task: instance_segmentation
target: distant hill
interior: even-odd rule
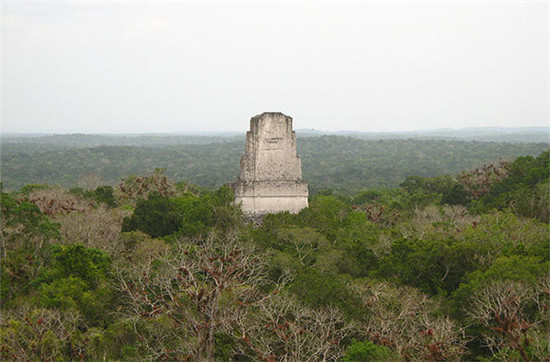
[[[347,131],[327,132],[312,130],[297,130],[297,134],[307,136],[330,135],[336,135],[375,140],[380,139],[436,139],[476,141],[503,142],[518,143],[541,142],[550,142],[550,128],[540,127],[506,128],[502,127],[473,127],[475,128],[423,130],[402,132],[369,132]]]
[[[2,144],[28,143],[53,146],[61,148],[71,147],[122,146],[142,146],[161,147],[170,145],[203,144],[244,140],[246,132],[181,132],[150,134],[7,134],[1,136]],[[550,143],[550,129],[542,127],[506,128],[492,127],[494,128],[473,128],[425,130],[402,132],[372,132],[344,131],[328,132],[310,129],[300,129],[296,130],[298,138],[329,135],[342,136],[372,140],[380,140],[397,139],[454,140],[520,143]]]
[[[42,145],[60,148],[74,147],[79,148],[102,146],[139,146],[162,147],[172,145],[203,144],[233,141],[245,137],[241,134],[225,133],[216,133],[214,134],[128,134],[124,135],[110,134],[60,134],[48,135],[40,134],[36,135],[16,134],[10,134],[2,136],[2,141],[3,145],[24,144]]]
[[[135,138],[122,136],[103,136],[70,135],[32,138],[9,138],[7,142],[2,141],[2,181],[5,188],[16,189],[30,183],[58,184],[67,187],[76,186],[84,179],[93,175],[105,184],[115,184],[128,175],[149,173],[163,167],[172,179],[192,182],[205,187],[216,187],[222,184],[235,181],[239,171],[239,160],[244,151],[244,138],[211,137],[208,144],[205,137],[187,138],[192,136],[139,136]],[[301,137],[298,141],[298,151],[302,159],[303,177],[309,184],[311,193],[328,188],[350,193],[365,189],[395,187],[409,175],[432,176],[443,174],[454,174],[500,159],[510,160],[523,155],[537,155],[548,149],[548,143],[510,143],[444,140],[403,139],[375,140],[338,136],[317,136],[313,137]],[[113,145],[85,146],[92,142],[99,143],[105,137],[111,142],[144,142],[139,145]],[[54,142],[56,138],[61,142]]]

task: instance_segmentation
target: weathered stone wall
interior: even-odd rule
[[[240,203],[243,211],[247,214],[254,214],[258,215],[286,211],[295,213],[308,206],[308,195],[307,184],[301,180],[301,162],[296,150],[296,136],[292,128],[292,118],[280,113],[264,113],[252,118],[250,122],[250,130],[247,134],[245,153],[241,158],[240,164],[241,168],[239,178],[234,185],[236,205]]]

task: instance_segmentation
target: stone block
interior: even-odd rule
[[[296,135],[292,128],[292,118],[280,113],[264,113],[251,118],[250,129],[247,133],[245,152],[240,161],[240,173],[237,181],[234,185],[235,197],[235,203],[240,204],[244,213],[248,215],[260,215],[285,211],[296,213],[308,206],[308,192],[307,183],[302,181],[301,162],[296,150]]]

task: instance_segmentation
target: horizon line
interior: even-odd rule
[[[205,136],[210,135],[233,134],[239,134],[246,133],[247,130],[240,131],[222,130],[210,130],[200,131],[180,130],[160,132],[149,131],[107,132],[65,131],[8,131],[0,130],[0,136],[21,135],[78,135],[105,135],[109,136],[124,135],[131,135],[135,136],[146,135],[178,136],[185,135]],[[416,133],[417,132],[457,131],[472,130],[537,130],[544,129],[550,133],[550,126],[516,126],[512,127],[502,126],[481,126],[479,127],[464,127],[460,128],[448,127],[420,129],[397,131],[365,131],[349,129],[343,129],[330,131],[326,130],[310,128],[298,128],[294,130],[297,132],[305,133],[309,132],[333,134],[340,133],[384,134]]]

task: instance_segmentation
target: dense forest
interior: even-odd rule
[[[242,139],[245,132],[224,132],[171,133],[131,134],[15,134],[5,134],[1,136],[4,143],[13,144],[22,143],[66,147],[78,147],[82,148],[100,146],[158,146],[192,144],[200,144],[220,142]],[[460,129],[443,129],[395,132],[374,132],[342,131],[330,132],[311,129],[300,129],[296,130],[298,138],[321,136],[343,136],[371,140],[394,139],[441,140],[472,141],[522,143],[549,143],[550,135],[547,127],[517,127],[513,128],[499,127],[473,127]]]
[[[96,187],[100,185],[116,185],[122,178],[132,174],[141,175],[152,172],[157,168],[164,168],[168,177],[175,180],[184,180],[204,187],[213,188],[235,181],[239,171],[239,158],[244,152],[244,140],[231,137],[214,137],[108,136],[69,135],[31,138],[8,138],[2,145],[2,183],[7,190],[18,189],[29,183],[43,183],[59,185],[65,187]],[[298,142],[298,151],[302,159],[303,177],[309,184],[311,194],[330,188],[336,192],[350,194],[365,190],[397,187],[407,176],[420,176],[427,177],[445,174],[456,174],[464,170],[475,168],[498,159],[509,161],[519,156],[526,155],[536,156],[548,148],[548,143],[508,143],[442,140],[397,139],[391,140],[368,140],[350,137],[335,136],[301,137]],[[142,142],[143,146],[136,146],[134,142]]]
[[[295,215],[284,213],[265,216],[261,225],[250,224],[233,203],[232,189],[223,183],[234,179],[243,143],[233,142],[174,148],[99,147],[78,149],[3,151],[3,178],[10,187],[2,191],[1,304],[0,357],[4,360],[140,360],[299,361],[540,361],[548,358],[550,279],[548,274],[550,157],[547,145],[441,141],[369,141],[339,137],[320,137],[300,140],[305,179],[316,189],[308,207]],[[77,187],[78,177],[94,170],[102,176]]]

